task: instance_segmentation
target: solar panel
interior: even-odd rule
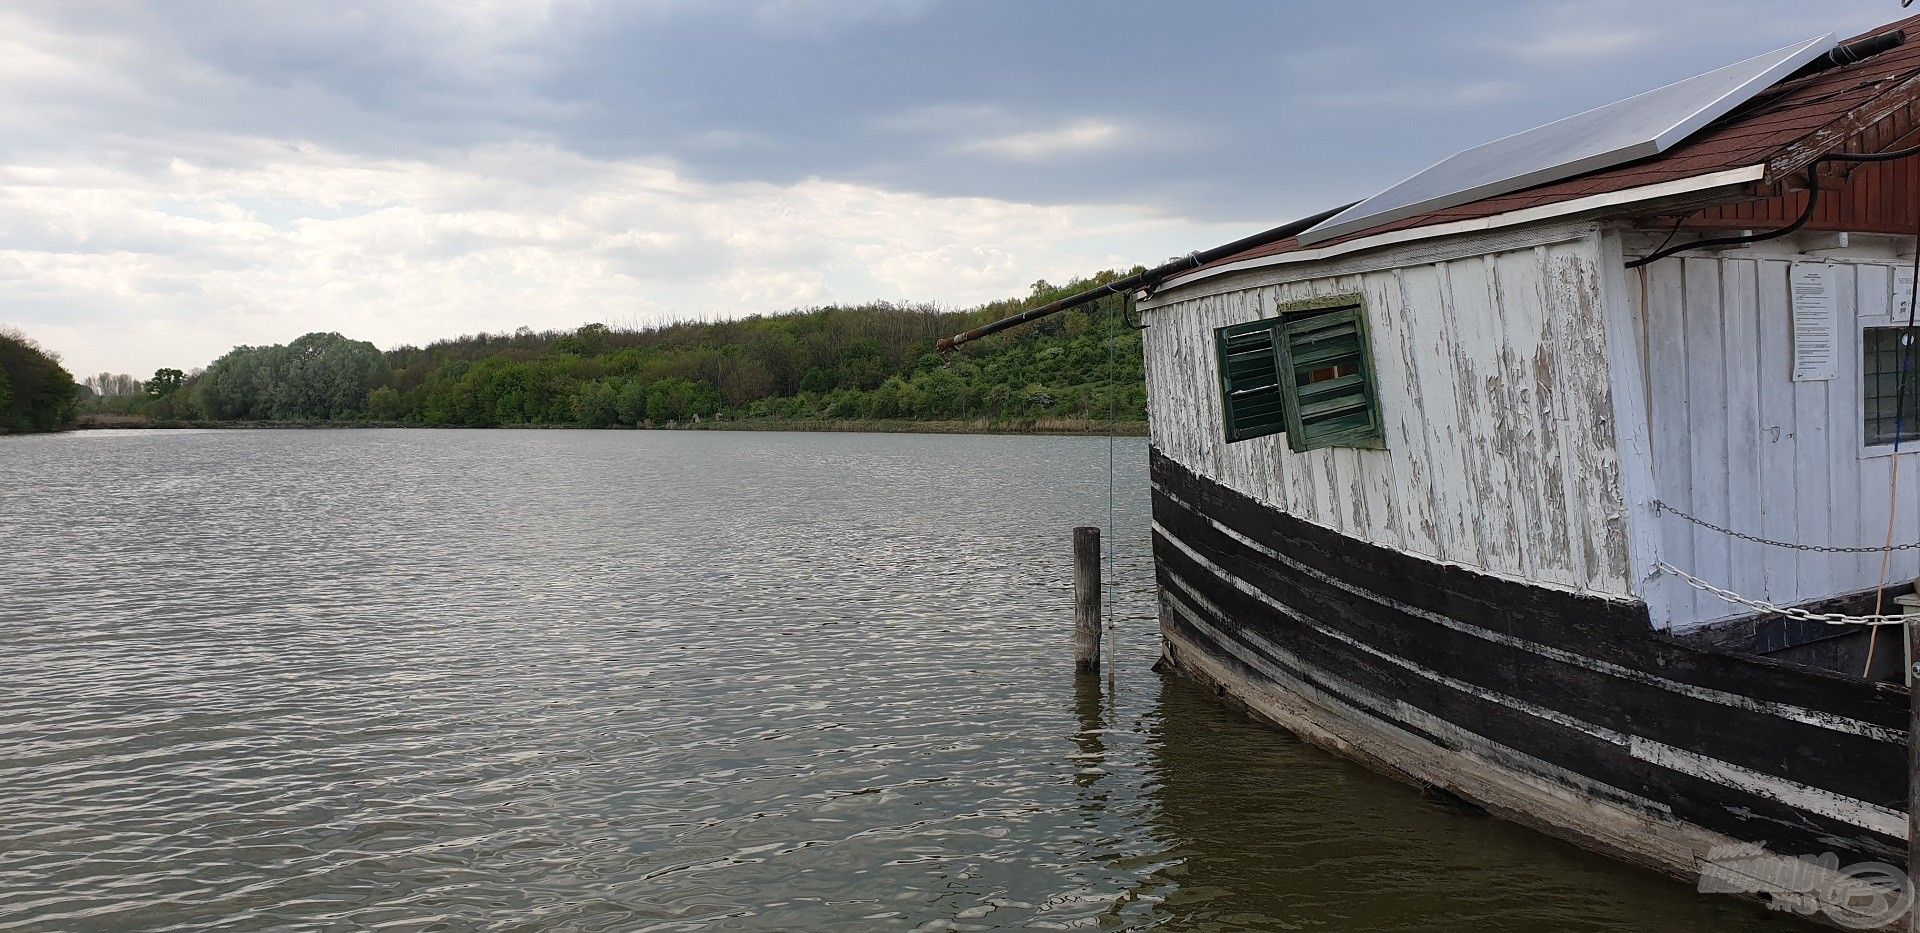
[[[1770,52],[1470,149],[1452,156],[1322,222],[1299,237],[1302,244],[1318,242],[1385,223],[1569,177],[1650,156],[1666,150],[1834,47],[1834,36],[1828,35]]]

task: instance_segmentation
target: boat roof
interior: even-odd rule
[[[1662,185],[1755,167],[1763,169],[1758,181],[1774,184],[1884,120],[1907,112],[1920,98],[1920,41],[1909,41],[1863,60],[1796,78],[1791,76],[1767,88],[1742,106],[1658,155],[1517,191],[1492,196],[1347,233],[1306,246],[1293,236],[1212,261],[1167,283],[1169,288],[1235,264],[1311,249],[1317,250],[1399,232],[1394,241],[1418,237],[1421,228],[1480,219],[1646,188],[1650,198],[1667,194]],[[1920,15],[1887,24],[1844,41],[1850,43],[1896,31],[1920,29]]]

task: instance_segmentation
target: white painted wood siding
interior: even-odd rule
[[[1864,451],[1861,327],[1905,323],[1889,319],[1892,267],[1901,261],[1875,245],[1810,255],[1788,249],[1669,259],[1627,273],[1626,281],[1645,365],[1655,493],[1660,500],[1720,526],[1775,540],[1814,544],[1879,545],[1886,539],[1895,458]],[[1878,554],[1831,554],[1764,546],[1698,527],[1670,514],[1657,516],[1635,510],[1636,520],[1652,522],[1660,556],[1676,566],[1739,593],[1785,605],[1870,589],[1881,579]],[[1836,374],[1832,381],[1792,382],[1789,270],[1793,262],[1831,262],[1837,279]],[[1670,577],[1657,578],[1644,595],[1657,622],[1677,627],[1744,614],[1743,610]],[[1898,456],[1903,501],[1894,529],[1896,544],[1920,540],[1920,470],[1912,453]],[[1920,552],[1902,551],[1893,556],[1887,575],[1897,584],[1920,575]]]
[[[1599,274],[1600,236],[1592,231],[1550,243],[1387,268],[1313,277],[1313,269],[1290,270],[1301,279],[1279,282],[1250,276],[1214,285],[1212,294],[1170,296],[1146,311],[1145,349],[1152,439],[1161,451],[1184,465],[1285,511],[1337,531],[1440,561],[1568,590],[1624,597],[1630,594],[1621,474],[1615,439]],[[1284,301],[1347,293],[1364,294],[1387,436],[1384,449],[1330,448],[1294,454],[1281,434],[1229,444],[1224,440],[1214,329],[1273,316]]]

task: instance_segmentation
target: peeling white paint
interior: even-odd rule
[[[1566,590],[1622,597],[1630,593],[1620,460],[1615,444],[1596,231],[1565,240],[1557,230],[1553,242],[1515,247],[1511,234],[1473,255],[1470,244],[1453,243],[1455,258],[1355,273],[1339,267],[1318,278],[1255,284],[1163,304],[1147,312],[1145,351],[1153,441],[1166,455],[1192,470],[1291,514],[1350,536],[1482,572]],[[1386,436],[1384,449],[1336,448],[1294,453],[1281,435],[1226,443],[1213,334],[1216,328],[1274,316],[1281,303],[1314,296],[1351,293],[1365,296]]]

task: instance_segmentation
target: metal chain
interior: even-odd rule
[[[1663,561],[1656,561],[1652,568],[1658,573],[1669,573],[1696,588],[1709,593],[1727,602],[1746,607],[1765,613],[1782,615],[1791,618],[1836,625],[1855,624],[1873,626],[1906,624],[1912,617],[1904,615],[1868,615],[1856,616],[1839,613],[1816,613],[1802,609],[1782,606],[1740,595],[1707,582]]]
[[[1886,546],[1840,546],[1805,544],[1772,540],[1732,530],[1706,521],[1658,500],[1653,500],[1652,505],[1656,512],[1669,512],[1701,527],[1739,539],[1763,545],[1803,551],[1829,553],[1880,553],[1920,549],[1920,542]]]

